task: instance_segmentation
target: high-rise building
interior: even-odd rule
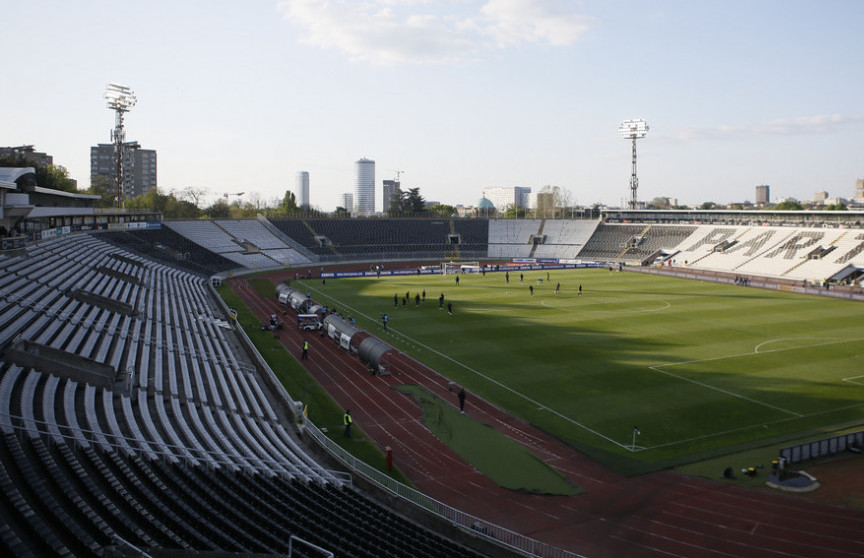
[[[769,185],[759,185],[755,187],[755,205],[764,205],[770,203],[770,189]]]
[[[390,210],[393,199],[398,199],[401,195],[400,181],[396,180],[383,180],[382,211],[386,212]]]
[[[339,206],[345,209],[350,213],[353,209],[353,193],[344,193],[340,195],[338,208]]]
[[[370,159],[362,158],[355,162],[355,178],[353,202],[354,202],[354,208],[353,212],[355,216],[367,216],[375,214],[375,161]]]
[[[306,171],[299,171],[296,175],[295,188],[294,193],[297,206],[301,208],[310,206],[309,187],[309,173]]]
[[[36,151],[34,145],[25,145],[14,147],[0,147],[0,157],[21,157],[26,161],[37,166],[48,166],[53,164],[53,157],[44,153]]]
[[[531,192],[531,187],[495,187],[483,189],[483,196],[490,201],[498,212],[504,212],[511,206],[523,209],[528,209],[528,197]]]
[[[155,150],[142,149],[137,142],[125,142],[123,152],[123,170],[124,194],[127,199],[144,194],[157,187],[157,155]],[[91,166],[91,184],[95,177],[102,176],[114,181],[114,144],[99,144],[91,148],[90,162]]]
[[[855,187],[855,194],[853,200],[857,203],[864,203],[864,179],[857,179]]]

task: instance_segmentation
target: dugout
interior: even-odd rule
[[[292,289],[291,290],[280,295],[280,302],[289,306],[297,312],[302,312],[306,308],[307,298],[305,294]]]
[[[354,336],[361,331],[359,328],[351,324],[341,317],[334,314],[330,314],[324,318],[323,322],[327,336],[339,343],[340,346],[347,350],[351,350],[351,341]]]
[[[283,302],[283,294],[287,295],[286,293],[296,290],[292,288],[286,283],[281,283],[275,287],[275,295],[278,301]]]
[[[381,363],[381,359],[385,353],[394,349],[391,346],[377,338],[371,336],[362,340],[358,347],[358,352],[360,359],[366,363],[371,370],[380,372],[382,370]]]

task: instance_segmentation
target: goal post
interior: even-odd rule
[[[481,270],[480,262],[476,261],[449,261],[441,263],[441,271],[443,275],[474,273],[479,273]]]

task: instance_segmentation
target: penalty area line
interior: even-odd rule
[[[769,404],[737,393],[686,377],[661,369],[666,366],[673,366],[677,364],[685,364],[683,363],[673,363],[662,365],[650,366],[649,369],[675,378],[684,381],[712,390],[765,407],[770,408],[797,417],[803,416],[802,414],[780,407]],[[688,363],[699,362],[701,361],[688,361]]]

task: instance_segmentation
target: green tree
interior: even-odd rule
[[[773,206],[772,210],[782,211],[797,210],[803,210],[804,206],[800,203],[796,201],[792,200],[787,200],[777,204]]]
[[[91,177],[90,189],[85,191],[85,193],[102,196],[101,198],[95,205],[98,207],[113,207],[114,203],[115,195],[113,180],[111,177],[100,175]]]
[[[210,206],[204,210],[205,214],[211,219],[220,218],[228,218],[230,215],[230,209],[225,199],[220,198]]]
[[[347,209],[343,207],[340,206],[336,208],[334,212],[334,216],[340,218],[345,218],[350,217],[350,211]]]
[[[824,210],[837,211],[846,211],[848,210],[847,206],[843,203],[834,203],[836,204],[831,204],[824,207]]]
[[[419,191],[418,187],[408,189],[407,194],[408,213],[413,216],[418,216],[426,213],[425,201]]]
[[[527,213],[525,209],[518,206],[514,204],[509,204],[506,208],[502,215],[506,218],[522,218],[526,217]]]
[[[16,156],[10,156],[0,157],[0,167],[23,168],[35,166],[30,162],[22,155],[18,155]]]
[[[37,185],[47,188],[73,193],[77,193],[77,182],[70,177],[68,171],[64,166],[56,165],[50,165],[36,167]]]
[[[179,199],[172,192],[166,195],[160,194],[156,188],[152,188],[142,195],[126,200],[125,205],[126,208],[148,209],[161,212],[165,217],[172,218],[198,218],[201,213],[200,209],[190,201]]]
[[[400,190],[398,195],[393,197],[390,206],[387,211],[388,215],[392,217],[405,216],[421,216],[426,214],[425,200],[420,193],[419,187],[415,187],[407,190]]]
[[[707,201],[708,202],[703,202],[700,207],[700,209],[705,210],[712,210],[717,208],[717,204],[715,202]]]
[[[58,165],[49,165],[41,166],[29,161],[22,155],[10,156],[0,158],[0,167],[12,167],[19,168],[34,167],[36,176],[36,184],[41,187],[74,193],[78,192],[76,181],[70,177],[68,171],[64,166]]]
[[[457,211],[455,207],[451,205],[441,204],[436,204],[426,208],[427,213],[435,216],[446,217],[451,217],[456,215]]]
[[[296,197],[294,193],[290,190],[286,190],[285,194],[281,203],[278,210],[286,215],[295,215],[299,213],[299,209],[296,203]]]
[[[649,208],[650,207],[661,209],[666,209],[670,207],[669,200],[667,197],[658,196],[653,198],[649,204]]]

